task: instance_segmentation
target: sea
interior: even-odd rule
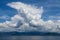
[[[0,40],[60,40],[60,36],[0,36]]]

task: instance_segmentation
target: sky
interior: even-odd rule
[[[60,31],[60,0],[0,0],[0,31],[3,32],[9,32],[13,31],[24,32],[36,31],[41,32],[55,32],[60,33],[59,29]]]

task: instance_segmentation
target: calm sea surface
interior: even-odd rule
[[[0,36],[0,40],[60,40],[60,36]]]

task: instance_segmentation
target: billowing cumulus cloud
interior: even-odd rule
[[[9,3],[6,5],[17,10],[18,12],[15,16],[11,17],[11,21],[7,21],[3,23],[0,23],[0,31],[12,31],[25,32],[33,31],[46,32],[44,31],[49,32],[60,32],[59,29],[60,31],[60,20],[52,21],[54,20],[43,21],[43,19],[41,19],[42,14],[44,11],[44,9],[42,5],[40,8],[39,8],[35,6],[28,4],[27,4],[20,2],[11,2],[13,3]]]

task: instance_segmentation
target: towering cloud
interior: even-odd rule
[[[59,32],[60,28],[60,20],[57,20],[56,22],[52,20],[44,21],[42,20],[44,19],[41,19],[42,14],[44,11],[43,6],[42,6],[39,8],[35,6],[28,4],[27,4],[20,2],[11,2],[13,3],[9,3],[6,5],[17,10],[18,12],[16,15],[11,18],[11,21],[7,21],[3,23],[0,23],[0,28],[1,26],[0,31],[13,31],[24,32],[34,31],[45,32],[45,31],[48,32],[58,32],[59,34],[60,30]],[[8,29],[9,29],[10,30],[8,30]],[[12,30],[12,29],[13,29],[14,30]]]

